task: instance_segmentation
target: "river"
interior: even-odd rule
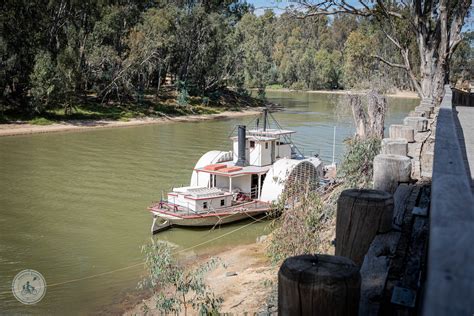
[[[145,210],[152,200],[156,200],[171,187],[189,182],[192,168],[202,154],[211,149],[229,150],[231,145],[228,136],[236,124],[246,124],[252,117],[240,117],[234,119],[164,124],[68,133],[41,134],[0,138],[0,313],[43,314],[69,314],[118,313],[128,294],[132,296],[143,271],[141,245],[150,241],[151,215]],[[333,127],[337,125],[336,144],[336,161],[340,159],[343,149],[343,140],[354,132],[349,114],[335,115],[338,96],[327,94],[268,92],[267,98],[286,107],[283,111],[273,114],[283,127],[297,131],[292,140],[307,154],[319,153],[325,162],[332,162]],[[174,228],[153,237],[167,240],[179,249],[185,249],[205,242],[218,236],[224,237],[185,252],[193,254],[215,248],[253,242],[257,236],[268,233],[267,223],[258,223],[231,233],[249,222],[244,222],[212,230]],[[23,269],[33,269],[42,273],[48,285],[47,292],[41,303],[29,306],[19,303],[11,293],[11,283],[15,275]],[[412,99],[389,99],[389,111],[386,125],[400,121],[418,102]]]

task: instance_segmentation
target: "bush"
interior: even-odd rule
[[[37,118],[35,118],[27,122],[31,123],[29,124],[38,125],[50,125],[54,123],[54,122],[48,119],[41,117]]]
[[[334,208],[327,204],[323,203],[318,193],[314,190],[310,190],[311,186],[305,184],[303,190],[288,190],[294,192],[290,195],[284,194],[280,200],[278,206],[284,209],[280,218],[275,222],[277,226],[273,233],[268,250],[268,253],[273,263],[277,263],[290,256],[320,252],[321,240],[321,232],[326,225],[333,218]]]
[[[346,140],[346,150],[339,171],[338,177],[341,177],[344,181],[346,187],[355,188],[368,188],[372,186],[373,170],[373,161],[376,155],[379,154],[381,146],[381,140],[377,138],[360,139],[356,137]]]
[[[150,288],[156,300],[156,307],[161,313],[166,314],[170,313],[180,314],[182,310],[186,316],[189,307],[201,315],[217,315],[223,299],[214,295],[204,281],[204,277],[205,273],[217,266],[219,260],[215,258],[209,261],[195,269],[186,269],[176,261],[171,252],[171,248],[163,241],[142,246],[142,251],[145,255],[145,264],[149,274],[139,285],[140,288]],[[149,307],[145,304],[143,310],[148,311]]]

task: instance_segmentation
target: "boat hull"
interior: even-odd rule
[[[248,219],[256,219],[261,216],[265,214],[268,210],[257,210],[259,211],[235,212],[231,213],[213,214],[208,214],[188,216],[179,216],[172,214],[156,211],[151,211],[154,217],[158,217],[174,226],[201,227],[221,225],[243,220]]]

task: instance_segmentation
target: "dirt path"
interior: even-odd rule
[[[74,120],[43,126],[24,123],[0,124],[0,136],[11,136],[44,133],[78,131],[91,130],[103,128],[112,128],[138,126],[142,125],[159,124],[178,122],[185,122],[209,120],[244,116],[255,115],[262,111],[258,108],[253,108],[240,111],[227,111],[216,114],[195,115],[167,118],[155,118],[133,119],[126,121],[96,120]]]
[[[211,257],[216,257],[220,258],[225,267],[221,265],[217,268],[209,272],[206,277],[206,282],[211,288],[215,295],[222,297],[224,301],[219,313],[223,314],[228,313],[235,315],[243,315],[245,312],[251,315],[262,309],[268,297],[277,281],[277,271],[278,267],[272,266],[265,254],[265,243],[256,243],[254,244],[237,246],[217,253],[201,256],[197,260],[196,264],[207,261]],[[142,308],[143,304],[138,305],[123,314],[129,316],[143,314]],[[156,305],[152,297],[143,301],[149,306]],[[152,311],[149,315],[161,315],[159,311]]]

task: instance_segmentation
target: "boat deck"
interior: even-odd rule
[[[255,201],[241,203],[228,207],[215,209],[211,209],[205,212],[198,212],[186,207],[178,205],[164,201],[153,203],[148,209],[153,212],[157,212],[182,217],[191,216],[195,217],[196,216],[212,216],[225,214],[240,213],[238,212],[247,213],[256,213],[266,211],[270,209],[270,204],[262,201],[254,200]]]

